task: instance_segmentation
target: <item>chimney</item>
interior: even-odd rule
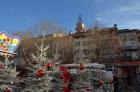
[[[72,31],[69,31],[69,35],[73,34],[72,33]]]
[[[117,24],[114,24],[114,29],[117,29]]]

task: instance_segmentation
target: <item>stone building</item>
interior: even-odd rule
[[[92,62],[105,63],[107,65],[112,65],[115,61],[117,59],[113,59],[116,58],[119,56],[119,52],[118,51],[119,47],[117,45],[119,44],[117,31],[117,27],[115,24],[113,27],[105,28],[98,28],[98,27],[85,30],[84,23],[83,23],[81,18],[80,17],[76,25],[76,31],[73,35],[72,33],[73,41],[74,56],[73,61],[76,63],[83,63],[83,62],[87,63]]]
[[[116,63],[117,68],[118,66],[119,76],[123,77],[132,76],[136,75],[136,73],[140,72],[140,43],[139,45],[140,41],[139,38],[140,34],[140,30],[136,29],[131,29],[133,30],[127,29],[120,29],[122,30],[118,30],[119,39],[120,45],[120,57],[118,61]]]
[[[65,35],[60,34],[59,32],[58,36],[56,32],[54,35],[54,37],[52,37],[52,39],[51,46],[55,61],[57,61],[63,63],[72,63],[73,61],[73,43],[72,45],[73,41],[73,38],[69,35],[63,36]]]

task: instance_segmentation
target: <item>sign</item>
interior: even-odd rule
[[[3,32],[0,32],[0,54],[4,54],[5,53],[10,54],[14,54],[15,51],[20,42],[20,38],[16,36],[10,36]]]

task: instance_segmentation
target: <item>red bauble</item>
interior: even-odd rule
[[[70,92],[70,88],[68,87],[64,87],[63,92]]]
[[[70,81],[70,74],[69,70],[65,70],[63,71],[64,83],[66,83]]]
[[[98,83],[99,81],[99,86],[103,86],[104,82],[103,80],[99,80]]]
[[[7,87],[4,89],[4,92],[12,92],[12,89]]]
[[[111,80],[110,79],[109,84],[112,84],[114,82]]]
[[[63,75],[62,74],[58,76],[60,77],[58,78],[63,79]]]
[[[60,72],[61,71],[67,70],[67,68],[65,66],[61,65],[59,67]]]
[[[47,63],[49,64],[45,64],[46,69],[49,70],[53,67],[53,64],[51,63]]]
[[[5,67],[5,65],[4,64],[0,64],[0,69],[4,69]]]
[[[36,72],[36,74],[37,76],[42,78],[43,76],[44,78],[45,74],[44,70],[40,69],[39,68]]]
[[[82,70],[86,67],[85,66],[84,64],[80,64],[79,69]]]
[[[91,89],[91,87],[89,85],[85,87],[86,91],[90,91]]]

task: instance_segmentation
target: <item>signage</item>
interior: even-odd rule
[[[0,54],[6,53],[9,54],[14,54],[15,51],[20,42],[20,38],[16,36],[10,36],[3,32],[0,32]]]

